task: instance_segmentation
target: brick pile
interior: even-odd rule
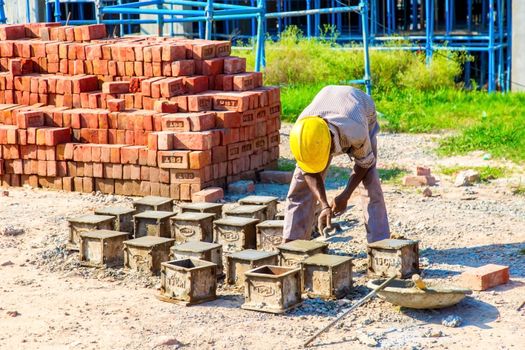
[[[0,25],[0,185],[15,186],[28,185],[73,191],[113,193],[125,195],[159,195],[181,200],[191,200],[192,194],[209,187],[223,187],[236,180],[254,178],[256,172],[273,166],[278,157],[280,117],[280,93],[278,87],[263,87],[261,73],[247,72],[245,58],[230,56],[231,42],[149,37],[107,38],[105,25],[59,26],[51,22],[25,25]]]

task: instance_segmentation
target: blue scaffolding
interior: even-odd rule
[[[323,24],[337,29],[339,42],[357,42],[363,44],[365,71],[363,79],[355,82],[365,84],[370,92],[370,68],[368,50],[408,50],[425,52],[427,63],[431,62],[433,56],[443,51],[464,51],[476,57],[476,62],[464,62],[464,80],[468,86],[472,75],[476,76],[480,86],[485,86],[489,92],[499,90],[506,91],[510,90],[511,64],[511,33],[512,29],[511,12],[511,0],[470,0],[458,2],[454,0],[233,0],[216,1],[212,0],[152,0],[148,1],[124,0],[46,0],[47,19],[65,22],[60,3],[96,2],[95,19],[70,20],[69,24],[103,23],[120,27],[120,33],[130,33],[132,25],[157,24],[159,35],[163,35],[164,23],[195,23],[197,33],[185,33],[209,39],[224,38],[256,39],[256,71],[265,66],[264,40],[267,34],[275,38],[290,25],[296,25],[309,37],[324,36]],[[0,22],[6,23],[3,10],[3,0],[0,0]],[[394,41],[403,41],[402,45],[385,45]],[[156,18],[139,18],[143,14],[152,15]],[[175,35],[172,24],[170,35]]]

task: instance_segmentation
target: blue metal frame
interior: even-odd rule
[[[258,45],[263,43],[266,34],[267,19],[276,19],[280,25],[276,28],[279,33],[292,23],[290,17],[306,17],[305,29],[307,37],[320,36],[321,19],[337,27],[342,35],[338,36],[339,41],[363,41],[366,58],[368,49],[381,50],[393,50],[404,49],[424,51],[426,55],[426,60],[429,65],[434,52],[444,50],[457,50],[480,53],[481,73],[481,86],[486,80],[489,93],[499,88],[507,92],[511,86],[511,35],[512,31],[511,0],[481,0],[481,16],[473,19],[473,0],[467,0],[466,13],[466,33],[459,34],[455,31],[456,21],[455,9],[457,4],[455,0],[406,0],[401,3],[396,0],[361,0],[358,6],[345,6],[341,1],[331,0],[323,1],[331,8],[321,8],[322,4],[321,0],[304,0],[305,10],[294,10],[298,5],[292,6],[292,0],[249,0],[249,6],[239,4],[242,0],[224,0],[220,2],[212,0],[155,0],[126,3],[122,0],[118,0],[120,4],[97,9],[97,20],[70,21],[70,24],[104,23],[121,26],[121,33],[124,25],[157,23],[161,35],[164,22],[172,24],[170,35],[174,34],[173,23],[195,22],[199,23],[199,33],[201,38],[228,37],[229,28],[237,28],[239,20],[250,20],[250,35],[239,35],[240,38],[256,38],[256,68],[264,67],[264,45]],[[63,21],[60,12],[60,0],[46,0],[47,20]],[[396,20],[396,3],[407,9],[405,13],[412,13],[404,20],[412,24],[399,25],[407,31],[397,36],[392,35],[398,32]],[[438,25],[435,15],[437,6],[444,6],[445,20],[445,28],[443,33],[437,32],[434,27]],[[351,25],[350,18],[343,20],[342,13],[355,12],[359,14],[359,27]],[[212,32],[214,21],[225,21],[225,25],[228,29],[226,34]],[[132,14],[155,14],[158,19],[129,19]],[[383,44],[392,40],[407,40],[410,44],[403,47]],[[275,1],[279,11],[272,13],[266,12],[266,2]],[[6,23],[4,6],[5,0],[0,0],[0,23]],[[471,63],[465,62],[465,79],[468,83],[470,79]],[[118,19],[102,19],[103,14],[119,14]],[[190,10],[174,10],[173,5],[188,6]],[[368,70],[363,80],[370,76]],[[51,14],[52,4],[56,6]],[[29,11],[25,16],[30,20]],[[348,25],[348,32],[344,26]]]
[[[213,0],[199,1],[177,0],[154,0],[143,2],[104,7],[100,9],[100,14],[116,14],[120,15],[139,14],[150,14],[157,15],[158,34],[162,35],[162,28],[164,23],[181,23],[198,22],[200,35],[204,26],[204,37],[212,40],[213,22],[218,21],[252,20],[252,33],[256,35],[256,49],[255,70],[260,71],[265,65],[265,47],[266,23],[268,19],[277,19],[279,23],[289,24],[289,18],[307,16],[307,20],[314,15],[315,25],[314,32],[319,36],[320,26],[320,16],[327,14],[334,22],[338,13],[356,12],[361,14],[362,35],[360,39],[364,42],[364,51],[365,71],[363,79],[351,82],[365,84],[367,93],[371,93],[371,79],[368,46],[369,41],[368,36],[368,0],[361,0],[358,6],[341,6],[326,8],[320,8],[320,0],[313,0],[317,8],[297,11],[292,11],[288,1],[284,1],[283,6],[278,6],[280,11],[273,13],[266,13],[266,0],[257,0],[256,7],[223,2],[219,3]],[[198,10],[176,10],[171,7],[167,8],[163,5],[180,5],[194,7]],[[102,20],[103,23],[112,24],[120,24],[127,23],[126,20]],[[147,20],[134,20],[133,23],[152,23]],[[144,8],[148,6],[156,6],[156,8]],[[256,20],[257,29],[253,28]],[[308,7],[311,1],[307,0]]]
[[[5,13],[4,0],[0,0],[0,23],[5,24],[7,20],[6,17]]]

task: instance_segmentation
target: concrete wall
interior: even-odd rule
[[[512,7],[512,62],[511,91],[525,91],[525,0],[512,0]]]
[[[18,23],[26,23],[26,0],[4,0],[7,23],[11,24]],[[31,22],[40,21],[45,21],[45,0],[29,0],[30,12],[30,18]]]

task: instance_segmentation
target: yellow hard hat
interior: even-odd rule
[[[331,138],[329,128],[327,122],[318,116],[308,116],[297,121],[290,132],[290,147],[299,167],[306,173],[321,173],[326,167],[329,159],[331,144]]]

